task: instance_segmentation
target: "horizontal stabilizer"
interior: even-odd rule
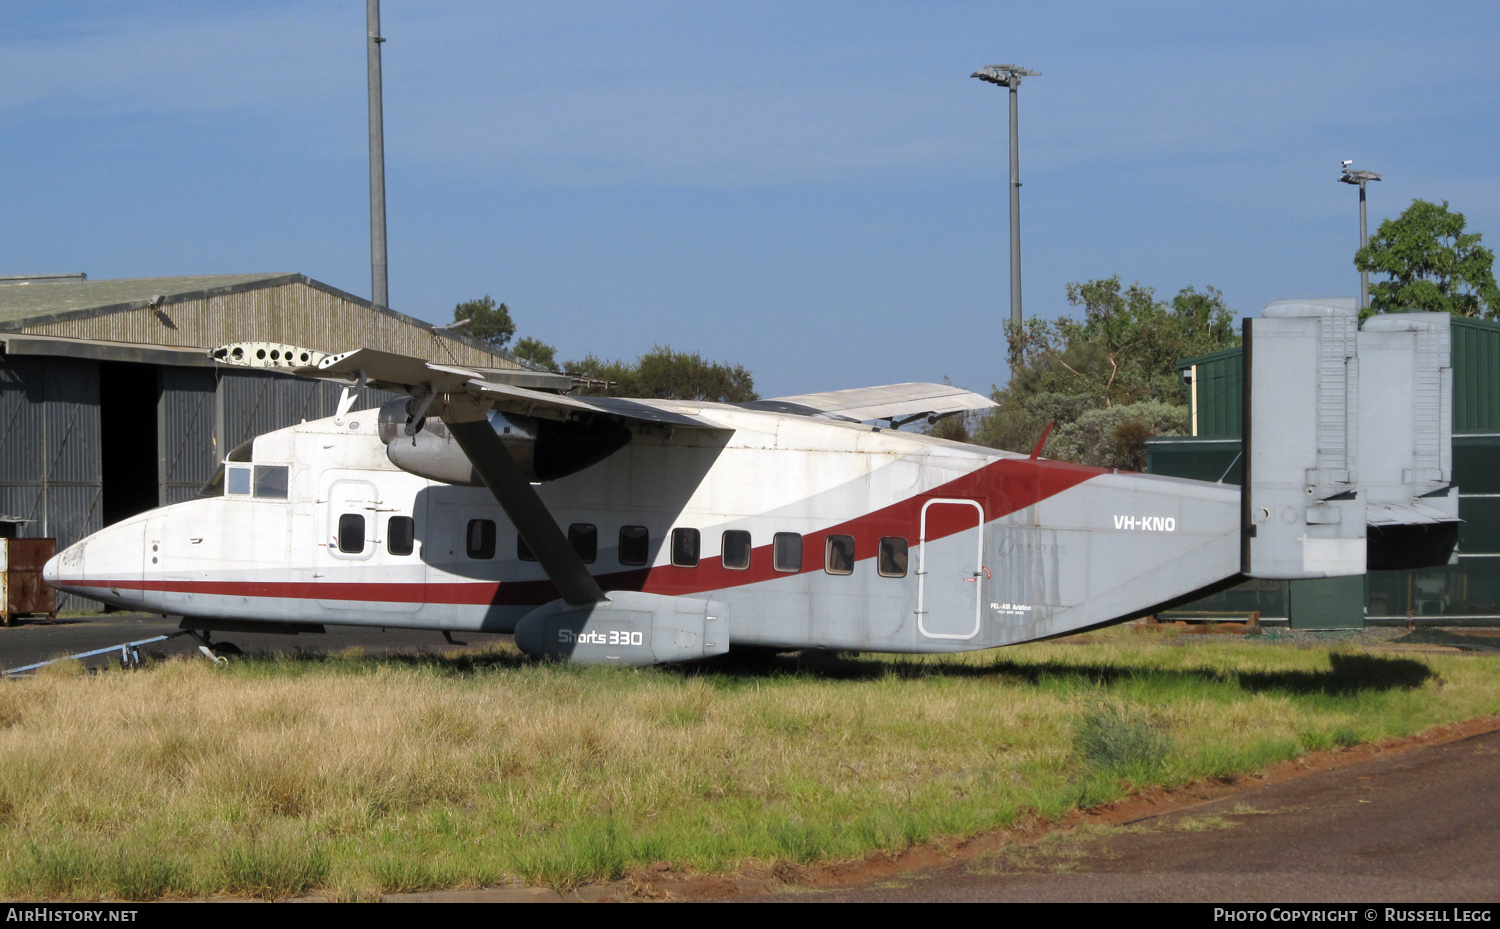
[[[741,404],[746,408],[781,413],[824,416],[858,422],[877,420],[912,421],[921,418],[934,419],[957,413],[995,407],[997,403],[982,395],[949,385],[925,383],[905,383],[783,397]]]
[[[1435,524],[1454,521],[1454,515],[1445,508],[1440,509],[1436,507],[1420,504],[1368,504],[1366,510],[1366,522],[1368,526],[1418,525]]]

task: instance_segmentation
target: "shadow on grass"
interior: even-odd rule
[[[715,677],[734,682],[791,677],[807,679],[862,681],[894,677],[902,679],[1008,679],[1037,684],[1055,684],[1071,680],[1097,686],[1144,680],[1182,684],[1235,685],[1243,691],[1333,695],[1418,688],[1437,675],[1422,662],[1408,658],[1332,653],[1328,670],[1234,671],[1161,669],[1117,664],[1052,662],[1026,663],[1002,659],[986,663],[946,661],[940,656],[914,656],[899,658],[865,658],[853,653],[815,650],[781,653],[766,649],[737,649],[726,655],[697,662],[658,666],[656,672],[689,677]],[[280,663],[373,670],[383,666],[430,669],[441,673],[460,675],[542,666],[583,671],[583,667],[551,660],[539,660],[505,647],[476,652],[397,652],[367,656],[302,648],[248,656],[245,660],[271,666]]]
[[[916,657],[892,661],[854,657],[845,653],[812,651],[777,655],[759,655],[750,660],[731,661],[734,652],[718,659],[671,667],[673,672],[688,675],[716,674],[733,678],[800,676],[834,680],[870,680],[893,676],[904,678],[1011,678],[1038,684],[1074,679],[1102,685],[1147,679],[1220,685],[1232,682],[1244,691],[1334,695],[1370,691],[1414,689],[1437,675],[1424,664],[1413,659],[1331,653],[1329,670],[1304,670],[1227,672],[1204,669],[1182,670],[1093,663],[1024,663],[1000,659],[988,664],[946,662]]]

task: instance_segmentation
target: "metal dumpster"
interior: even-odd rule
[[[43,567],[56,551],[56,538],[0,538],[0,618],[6,626],[12,625],[16,616],[32,614],[47,614],[49,618],[55,619],[57,610],[57,592],[45,583],[42,576]]]

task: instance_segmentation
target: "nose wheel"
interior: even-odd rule
[[[230,657],[238,657],[243,654],[241,649],[232,643],[228,642],[212,642],[210,630],[187,630],[199,644],[199,651],[216,664],[227,664]]]

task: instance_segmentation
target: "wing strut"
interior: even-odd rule
[[[540,563],[564,600],[572,605],[587,605],[608,599],[575,551],[489,422],[482,420],[467,422],[445,422],[447,428]]]

